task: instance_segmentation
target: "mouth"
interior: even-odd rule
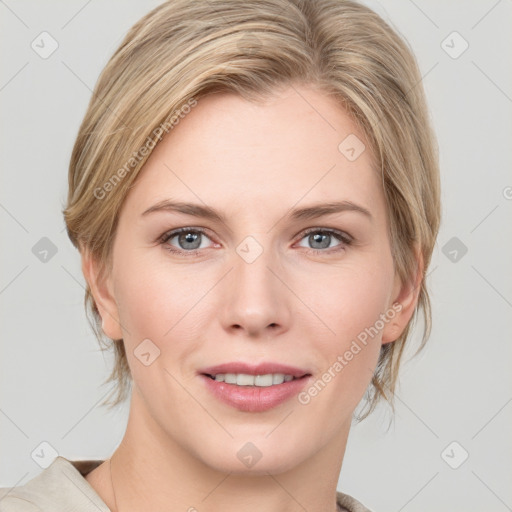
[[[255,366],[244,363],[228,363],[207,368],[199,372],[199,376],[203,381],[205,386],[215,398],[225,404],[245,412],[263,412],[275,407],[289,400],[304,388],[312,376],[311,372],[295,367],[274,363],[263,363]]]
[[[258,375],[254,375],[242,373],[220,373],[216,374],[202,374],[217,382],[222,382],[239,386],[266,387],[283,384],[283,383],[301,379],[310,375],[311,374],[305,374],[299,377],[296,377],[290,374],[277,373],[273,373]]]

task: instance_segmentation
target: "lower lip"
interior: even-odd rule
[[[266,387],[250,386],[240,386],[223,382],[216,381],[205,375],[200,375],[209,391],[216,397],[223,402],[242,411],[249,412],[261,412],[266,411],[283,403],[299,393],[305,386],[308,381],[310,376],[305,376],[301,378]]]

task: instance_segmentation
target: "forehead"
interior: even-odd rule
[[[200,202],[233,214],[256,211],[263,215],[270,212],[267,207],[275,204],[276,214],[299,203],[347,200],[370,206],[378,217],[384,207],[380,177],[374,168],[371,151],[363,135],[353,121],[334,99],[310,88],[294,86],[283,90],[270,97],[263,103],[250,102],[237,95],[229,93],[213,94],[199,99],[197,104],[156,147],[140,174],[129,198],[140,210],[166,199]]]

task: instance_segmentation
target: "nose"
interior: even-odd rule
[[[290,303],[292,295],[285,285],[286,280],[276,258],[272,256],[270,249],[266,249],[253,260],[242,251],[234,253],[232,261],[233,267],[229,274],[222,291],[220,319],[225,330],[231,331],[231,335],[237,331],[253,338],[266,338],[275,336],[289,329],[291,314]]]

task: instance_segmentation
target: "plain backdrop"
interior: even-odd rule
[[[443,221],[428,277],[433,305],[433,331],[426,349],[402,367],[395,420],[388,430],[389,412],[385,405],[351,431],[338,487],[377,511],[512,511],[512,371],[512,269],[512,170],[512,0],[366,1],[408,40],[419,61],[429,105],[440,148],[442,183]],[[67,168],[74,139],[98,75],[130,26],[159,2],[155,0],[66,1],[0,1],[0,38],[1,166],[0,215],[2,247],[0,254],[0,310],[1,320],[0,487],[22,485],[42,470],[31,455],[46,442],[63,457],[89,459],[108,457],[119,443],[126,427],[127,405],[110,412],[98,405],[111,388],[100,385],[108,374],[113,360],[101,352],[83,313],[83,281],[78,254],[67,238],[61,213],[67,186]],[[59,44],[52,54],[43,58],[41,44],[37,52],[33,47],[38,37],[47,37],[44,52]],[[41,247],[49,252],[41,261]]]

